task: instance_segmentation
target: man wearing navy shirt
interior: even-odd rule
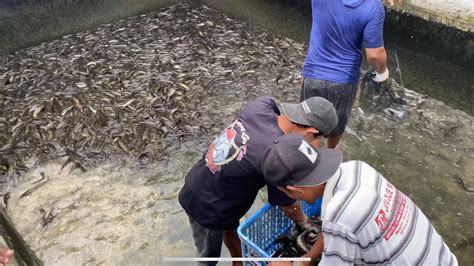
[[[233,257],[242,257],[241,246],[236,230],[239,224],[239,220],[249,209],[253,203],[258,192],[266,184],[263,174],[262,164],[266,151],[279,136],[290,133],[299,134],[309,141],[313,141],[319,134],[329,134],[337,124],[337,117],[336,110],[330,102],[320,97],[312,97],[298,104],[282,103],[279,107],[273,98],[265,96],[248,103],[232,123],[222,131],[209,146],[202,159],[195,164],[185,177],[185,183],[179,194],[179,201],[188,216],[199,257],[219,257],[223,240]],[[310,226],[298,203],[273,186],[268,185],[269,203],[281,206],[285,213],[304,229]],[[208,262],[207,265],[213,265],[217,262]],[[234,261],[234,265],[240,264]]]
[[[300,98],[304,100],[310,97],[317,96],[325,98],[334,104],[338,112],[339,121],[338,125],[328,136],[328,147],[333,148],[337,145],[345,130],[356,95],[362,57],[361,49],[364,45],[367,61],[375,71],[373,81],[380,86],[388,87],[390,82],[388,78],[389,73],[386,64],[387,58],[383,38],[383,30],[385,11],[381,0],[312,0],[312,27],[309,46],[302,72],[304,78]]]

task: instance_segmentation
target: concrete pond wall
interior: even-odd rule
[[[455,19],[461,19],[466,21],[473,25],[474,21],[474,1],[470,0],[408,0],[407,3],[409,5],[420,8],[426,11],[432,12],[441,16],[451,17]]]
[[[394,8],[401,12],[410,14],[414,16],[422,18],[427,21],[438,23],[444,26],[448,26],[465,32],[474,32],[474,0],[399,0],[397,1],[405,1]],[[471,34],[471,46],[473,45],[474,39]]]
[[[400,24],[394,27],[398,32],[407,34],[412,38],[417,38],[427,45],[428,49],[442,49],[450,57],[455,56],[472,67],[474,58],[474,0],[393,0],[398,4],[387,13],[387,19],[389,23]]]

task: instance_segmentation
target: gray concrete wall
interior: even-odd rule
[[[474,16],[474,0],[409,0],[408,4],[422,8],[438,14],[450,16],[454,18],[459,18],[463,19],[468,20]]]
[[[401,12],[406,12],[418,16],[427,20],[439,23],[460,29],[466,31],[474,32],[474,0],[394,0],[403,3],[396,6],[395,9]]]

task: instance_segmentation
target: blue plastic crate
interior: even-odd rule
[[[238,234],[241,241],[243,257],[250,258],[271,258],[273,253],[279,248],[281,244],[275,242],[276,238],[289,230],[293,224],[292,220],[288,218],[278,206],[273,206],[269,204],[265,204],[262,208],[242,223],[238,228]],[[301,202],[301,206],[304,213],[309,217],[320,214],[321,204],[321,198],[311,205],[303,201]],[[245,265],[267,265],[267,262],[246,262]]]

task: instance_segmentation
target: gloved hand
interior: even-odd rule
[[[388,67],[383,73],[379,73],[375,70],[371,71],[371,78],[372,80],[375,84],[375,88],[376,92],[380,94],[384,94],[385,92],[390,91],[392,85],[392,81],[389,77],[389,72]]]
[[[382,95],[388,93],[392,100],[399,104],[405,104],[404,97],[404,92],[403,87],[396,89],[396,86],[392,84],[392,79],[388,75],[389,72],[388,69],[382,74],[377,73],[374,69],[369,68],[364,78],[369,84],[365,83],[374,89],[377,94]]]

